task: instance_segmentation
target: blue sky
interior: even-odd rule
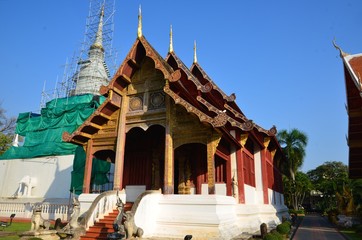
[[[193,41],[197,41],[197,51],[198,61],[211,78],[228,94],[236,93],[236,101],[247,117],[267,129],[275,125],[280,129],[297,128],[307,134],[309,139],[303,171],[313,169],[326,161],[341,161],[347,164],[348,152],[346,141],[347,127],[346,98],[342,62],[337,51],[332,44],[334,37],[344,51],[353,54],[362,52],[362,0],[298,1],[236,1],[165,1],[157,0],[121,1],[117,0],[116,5],[114,37],[113,46],[118,52],[117,63],[120,64],[136,39],[138,6],[142,4],[143,26],[143,33],[148,40],[162,56],[166,56],[168,50],[169,28],[172,23],[173,29],[174,50],[187,66],[191,66],[193,55]],[[0,0],[0,19],[1,23],[0,52],[1,86],[0,99],[9,116],[17,116],[18,112],[38,111],[44,82],[45,80],[48,88],[54,88],[57,79],[62,77],[65,61],[73,56],[80,48],[84,37],[85,25],[89,4],[88,0],[32,0]]]

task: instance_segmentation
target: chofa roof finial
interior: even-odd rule
[[[197,52],[196,43],[196,39],[194,42],[194,57],[193,62],[196,63],[197,63]]]
[[[142,18],[141,5],[139,5],[138,21],[138,29],[137,34],[138,38],[142,37]]]
[[[169,51],[170,53],[173,52],[173,38],[172,25],[170,25],[170,38]]]

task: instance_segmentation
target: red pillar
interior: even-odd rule
[[[242,149],[238,149],[236,152],[237,164],[237,171],[238,187],[239,203],[245,203],[245,194],[244,181],[243,166]]]
[[[94,140],[90,139],[87,144],[86,155],[85,169],[84,173],[83,188],[83,193],[89,193],[90,191],[91,178],[92,170],[93,152],[93,141]]]
[[[236,155],[237,173],[238,187],[239,203],[245,203],[245,190],[244,185],[243,162],[242,152],[242,148],[241,148],[236,151]],[[237,133],[236,136],[238,141],[239,141],[240,143],[241,139],[240,133]]]
[[[263,194],[264,204],[269,204],[268,195],[268,177],[267,166],[267,162],[266,155],[267,157],[266,151],[268,151],[269,150],[265,147],[262,151],[261,149],[261,166],[262,176]]]

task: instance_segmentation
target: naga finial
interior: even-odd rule
[[[340,55],[341,59],[342,58],[348,55],[347,53],[343,52],[343,51],[336,43],[336,39],[334,38],[332,42],[334,46],[338,51],[339,49]]]

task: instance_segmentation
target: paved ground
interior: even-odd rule
[[[321,216],[317,214],[306,215],[300,225],[295,234],[293,238],[293,240],[345,240],[345,239],[342,234],[341,234],[330,224],[326,218]]]

